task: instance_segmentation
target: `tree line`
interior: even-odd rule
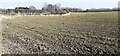
[[[52,4],[45,4],[43,8],[41,9],[37,9],[33,6],[27,7],[17,7],[14,9],[0,9],[0,13],[5,14],[15,15],[16,14],[29,15],[37,15],[44,14],[44,15],[57,14],[61,15],[64,14],[69,13],[69,10],[66,8],[62,8],[60,7],[61,3],[60,5],[59,3],[54,5]]]
[[[59,3],[55,4],[54,5],[52,4],[44,4],[43,8],[41,9],[35,9],[37,8],[33,6],[27,7],[17,7],[14,9],[0,9],[0,14],[7,14],[11,15],[20,14],[25,15],[23,14],[28,15],[38,15],[42,14],[46,15],[53,14],[59,14],[60,15],[65,14],[71,12],[105,12],[116,11],[120,11],[120,8],[111,8],[113,9],[107,8],[100,8],[98,9],[94,8],[83,10],[80,8],[74,8],[64,7],[66,8],[61,7],[61,4]]]
[[[105,12],[116,11],[120,11],[120,8],[111,8],[113,9],[107,8],[100,8],[98,9],[94,8],[83,10],[80,8],[69,8],[67,9],[71,12]]]

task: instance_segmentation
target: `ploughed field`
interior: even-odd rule
[[[118,50],[118,29],[118,13],[116,12],[89,12],[87,13],[72,13],[71,15],[67,16],[20,16],[16,17],[13,19],[3,19],[2,22],[2,35],[3,37],[2,44],[4,48],[4,50],[3,52],[8,54],[12,53],[13,54],[19,53],[20,54],[49,54],[53,53],[58,54],[78,54],[76,53],[85,54],[99,54],[112,53],[112,54],[120,52]]]

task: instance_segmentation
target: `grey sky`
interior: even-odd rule
[[[46,2],[49,3],[53,3],[53,4],[57,3],[61,3],[61,6],[64,7],[75,7],[84,9],[91,8],[109,8],[118,7],[118,4],[119,0],[0,0],[0,8],[14,8],[20,6],[28,6],[26,7],[30,6],[34,6],[38,8],[38,9],[42,7],[44,6],[42,5]]]

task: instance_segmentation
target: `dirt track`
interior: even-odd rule
[[[80,14],[69,16],[50,17],[35,16],[31,16],[17,17],[14,19],[4,19],[2,22],[3,27],[2,32],[3,39],[2,43],[5,51],[4,53],[11,53],[15,54],[18,53],[27,54],[25,53],[33,54],[40,53],[38,54],[45,53],[62,53],[71,54],[80,53],[82,54],[95,53],[93,54],[97,53],[101,54],[106,53],[117,53],[118,51],[117,40],[118,25],[117,18],[117,14],[116,12],[113,12],[109,13],[97,13]]]

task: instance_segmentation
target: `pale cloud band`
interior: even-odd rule
[[[119,0],[0,0],[0,8],[13,8],[17,6],[31,6],[31,5],[36,7],[39,8],[40,8],[44,5],[42,4],[46,2],[49,3],[53,3],[53,4],[57,3],[61,3],[61,4],[64,8],[65,6],[68,7],[73,7],[86,8],[109,8],[118,7],[118,4]]]
[[[119,0],[0,0],[2,2],[119,2]]]

